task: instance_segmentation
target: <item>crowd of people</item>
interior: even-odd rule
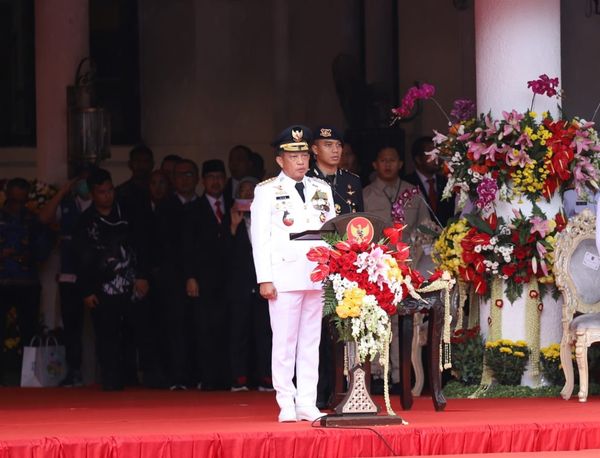
[[[134,384],[182,390],[193,388],[205,390],[272,390],[271,369],[272,334],[267,300],[260,294],[252,252],[250,207],[256,186],[266,177],[262,157],[242,144],[231,148],[228,158],[229,178],[223,160],[207,160],[199,167],[194,161],[174,155],[166,156],[155,170],[154,154],[146,145],[133,148],[129,155],[130,179],[116,187],[109,172],[101,168],[83,165],[37,215],[26,209],[29,182],[18,177],[7,182],[6,201],[0,213],[0,312],[4,317],[10,307],[16,306],[21,342],[28,342],[37,330],[40,289],[37,269],[58,236],[61,262],[57,277],[68,370],[63,386],[81,386],[82,337],[85,306],[91,310],[96,340],[96,353],[103,390],[120,390]],[[454,210],[440,199],[445,182],[439,171],[439,165],[424,154],[432,148],[431,138],[422,137],[413,145],[412,154],[416,172],[401,179],[402,157],[395,146],[379,145],[373,164],[374,174],[369,184],[341,166],[344,160],[355,172],[356,156],[337,129],[329,125],[316,128],[310,144],[311,162],[307,175],[329,184],[336,214],[369,211],[392,223],[392,205],[407,187],[419,186],[421,198],[410,200],[404,211],[407,237],[426,219],[445,223]],[[334,387],[325,344],[320,347],[319,404],[326,405]],[[392,382],[399,382],[399,355],[392,353]],[[196,193],[201,182],[203,194]]]

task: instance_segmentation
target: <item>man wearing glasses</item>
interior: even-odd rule
[[[195,382],[194,377],[188,371],[188,361],[190,353],[189,342],[196,345],[198,337],[197,333],[189,333],[189,318],[194,310],[194,303],[186,296],[186,278],[182,262],[185,252],[183,241],[183,231],[187,209],[190,203],[195,201],[199,198],[196,191],[199,180],[199,170],[195,162],[185,159],[181,159],[176,162],[173,172],[173,180],[174,192],[157,208],[157,238],[160,242],[157,246],[158,251],[159,283],[160,292],[165,310],[164,318],[168,337],[168,362],[169,386],[171,390],[184,390]]]
[[[276,150],[276,160],[281,169],[279,176],[260,183],[255,190],[255,197],[251,207],[251,235],[255,267],[261,296],[269,301],[270,320],[273,333],[272,358],[272,379],[280,409],[279,422],[291,422],[301,420],[313,421],[322,415],[316,405],[322,309],[322,284],[310,281],[310,275],[316,264],[307,260],[306,254],[314,246],[324,244],[320,241],[291,240],[289,235],[320,228],[323,223],[336,216],[330,185],[322,180],[305,176],[309,166],[309,150],[310,132],[306,127],[297,125],[285,129],[273,143]],[[296,373],[296,387],[292,381]]]

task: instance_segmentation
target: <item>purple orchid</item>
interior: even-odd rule
[[[462,122],[474,118],[476,113],[475,103],[471,100],[467,99],[456,99],[453,104],[453,108],[450,113],[451,118],[456,122]]]
[[[488,177],[484,177],[480,183],[477,187],[477,193],[479,197],[476,202],[476,206],[480,209],[484,209],[488,207],[491,203],[495,201],[498,188],[496,181]]]

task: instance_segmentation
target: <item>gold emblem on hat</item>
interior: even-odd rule
[[[320,131],[320,135],[321,137],[325,137],[327,138],[332,136],[332,129],[325,128],[321,128]]]
[[[303,139],[303,131],[302,129],[296,130],[292,129],[292,138],[293,138],[295,142],[301,142]]]

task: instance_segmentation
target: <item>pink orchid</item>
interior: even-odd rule
[[[533,145],[533,143],[531,139],[526,133],[522,133],[515,143],[524,147],[529,147],[530,149]]]
[[[532,227],[530,231],[531,234],[538,232],[543,239],[550,231],[549,221],[538,216],[535,216],[529,220],[532,224]]]
[[[497,121],[492,119],[490,115],[489,114],[485,116],[485,124],[487,128],[485,132],[487,136],[492,136],[496,134],[497,132]]]
[[[432,140],[434,144],[439,144],[444,142],[448,140],[448,137],[435,130],[434,131],[435,134]]]
[[[593,147],[599,148],[598,147],[593,140],[589,138],[589,131],[577,130],[573,139],[570,145],[571,148],[576,148],[577,154],[581,154],[582,151],[588,151],[591,149],[598,150]]]
[[[506,136],[513,132],[520,132],[520,121],[525,117],[514,109],[509,113],[505,111],[502,112],[504,119],[507,122],[504,126],[503,135]]]
[[[526,165],[534,162],[527,153],[524,149],[519,150],[511,149],[508,153],[506,157],[506,163],[513,167],[517,166],[523,169]]]

